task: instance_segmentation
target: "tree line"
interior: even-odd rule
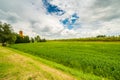
[[[106,42],[104,41],[109,42],[116,41],[120,41],[120,35],[116,36],[109,36],[103,35],[99,35],[95,37],[90,37],[82,38],[78,38],[64,39],[52,40],[53,41],[83,41],[81,42],[90,41],[102,41]]]
[[[7,44],[20,43],[28,43],[32,42],[30,43],[39,42],[46,42],[46,39],[41,39],[39,35],[38,35],[35,37],[30,38],[29,36],[24,36],[22,37],[18,34],[14,32],[11,25],[9,24],[0,22],[0,43],[2,43],[2,46],[6,46]]]

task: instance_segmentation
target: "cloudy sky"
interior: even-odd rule
[[[99,35],[120,35],[120,0],[0,0],[0,21],[9,23],[12,25],[15,32],[19,32],[19,30],[22,30],[23,31],[25,35],[34,36],[38,34],[43,37],[47,38],[47,39],[66,38],[72,38],[87,37]]]

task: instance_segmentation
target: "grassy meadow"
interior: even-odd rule
[[[26,52],[30,54],[38,57],[43,58],[50,61],[55,62],[64,66],[72,69],[73,71],[69,73],[75,76],[79,77],[81,76],[73,72],[75,71],[81,72],[81,71],[86,74],[93,74],[100,77],[104,77],[109,79],[112,80],[120,80],[120,42],[63,42],[65,41],[61,42],[54,41],[52,42],[41,43],[37,43],[19,44],[12,45],[9,47],[22,51]]]
[[[33,56],[26,53],[20,52],[22,51],[16,51],[18,50],[2,47],[0,45],[0,80],[77,80],[71,75],[65,74],[65,73],[61,71],[51,67],[42,63],[41,61],[47,62],[49,62],[43,59]],[[53,63],[56,65],[58,64]]]

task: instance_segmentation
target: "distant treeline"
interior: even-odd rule
[[[46,42],[46,39],[41,39],[39,35],[38,35],[35,37],[31,37],[31,38],[28,36],[24,36],[22,37],[18,34],[16,34],[16,38],[15,43],[28,43],[32,42],[30,43],[39,42]]]
[[[120,41],[120,35],[118,36],[107,36],[103,35],[99,35],[95,37],[92,37],[83,38],[79,38],[65,39],[61,39],[51,40],[54,41]]]

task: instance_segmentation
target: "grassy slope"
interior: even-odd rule
[[[26,53],[21,52],[11,49],[0,47],[0,80],[75,80],[75,78],[60,71],[47,66],[39,61],[36,57],[28,55],[25,55]]]

